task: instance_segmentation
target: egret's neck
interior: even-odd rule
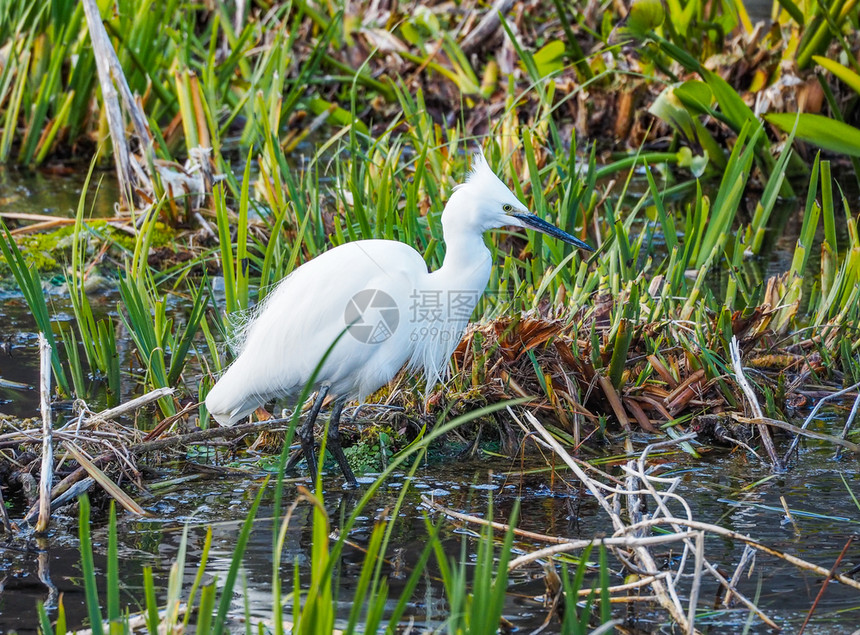
[[[409,366],[414,369],[423,368],[428,389],[443,378],[450,356],[459,342],[473,312],[489,280],[492,261],[490,252],[483,240],[483,229],[471,222],[475,215],[469,213],[469,198],[462,190],[454,192],[442,216],[443,234],[446,252],[442,266],[422,280],[421,286],[413,296],[413,315],[416,336],[413,340]]]
[[[491,264],[491,254],[484,241],[482,229],[459,222],[457,218],[447,219],[443,215],[443,234],[446,251],[442,266],[432,275],[439,284],[447,288],[476,292],[478,298],[482,294],[489,280]]]
[[[469,278],[473,270],[488,268],[490,264],[491,254],[484,241],[483,235],[476,231],[461,232],[449,231],[443,231],[446,252],[441,269],[447,270],[454,274],[458,273]]]

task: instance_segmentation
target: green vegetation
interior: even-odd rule
[[[496,266],[471,328],[454,354],[452,379],[426,400],[416,377],[401,377],[377,399],[415,414],[421,423],[405,433],[387,421],[351,444],[356,466],[393,466],[458,425],[490,417],[505,405],[540,409],[556,440],[578,449],[588,437],[638,430],[680,437],[696,418],[713,410],[742,411],[746,394],[730,358],[736,340],[767,418],[784,419],[785,406],[807,383],[842,388],[860,380],[860,231],[856,201],[844,190],[860,180],[858,3],[848,0],[774,3],[770,28],[755,28],[741,2],[638,0],[621,16],[618,3],[515,3],[504,16],[465,2],[423,4],[315,2],[251,2],[242,16],[230,5],[169,0],[156,11],[148,0],[100,1],[102,23],[137,105],[103,94],[83,1],[57,0],[42,3],[6,2],[0,8],[0,164],[29,168],[90,158],[92,171],[130,160],[133,186],[120,197],[136,204],[110,219],[89,219],[85,187],[74,222],[44,234],[13,235],[5,218],[0,237],[0,273],[9,270],[51,346],[56,394],[114,406],[153,388],[177,388],[157,401],[166,428],[189,402],[200,402],[230,358],[224,347],[242,315],[296,267],[335,245],[364,238],[392,238],[415,247],[435,269],[444,257],[440,217],[445,201],[467,172],[470,152],[480,144],[494,169],[533,212],[599,247],[587,261],[569,247],[539,235],[497,232],[489,238]],[[435,553],[452,612],[449,632],[487,632],[498,626],[510,533],[495,564],[491,536],[483,536],[473,577],[440,555],[437,525],[429,524],[424,563]],[[343,539],[332,543],[320,493],[303,492],[300,499],[314,508],[314,569],[309,586],[294,574],[291,621],[298,632],[330,632],[333,626],[331,586]],[[379,627],[388,592],[380,572],[393,521],[379,521],[359,580],[368,600],[349,616],[349,630]],[[200,584],[206,557],[190,597],[199,633],[220,630],[242,555],[238,547],[227,590]],[[91,622],[127,620],[111,595],[104,616],[97,605],[82,503],[81,543]],[[89,289],[105,255],[120,265],[108,284],[119,292],[107,313],[91,307]],[[74,319],[60,324],[49,308],[39,275],[64,277]],[[116,338],[128,339],[136,375],[123,383]],[[282,630],[281,571],[273,569],[273,622]],[[179,602],[184,550],[166,592],[169,607]],[[150,575],[146,591],[148,629],[156,631],[155,587]],[[568,602],[568,627],[585,631],[588,615]],[[273,540],[273,562],[279,563],[286,520]],[[64,631],[63,615],[52,628],[42,611],[42,630]],[[562,580],[570,598],[583,577]],[[253,511],[239,541],[248,538]],[[785,266],[767,267],[776,254]]]

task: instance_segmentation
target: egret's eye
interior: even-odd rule
[[[505,213],[509,213],[513,211],[513,209],[512,205],[508,204],[504,204],[503,206],[503,210]]]

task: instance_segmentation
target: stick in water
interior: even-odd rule
[[[53,471],[52,425],[50,403],[51,359],[51,347],[41,332],[40,332],[38,339],[41,359],[40,370],[40,395],[42,422],[43,426],[42,435],[42,456],[39,493],[39,515],[35,530],[39,534],[47,531],[50,519],[51,488]]]

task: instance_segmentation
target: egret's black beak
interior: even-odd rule
[[[589,251],[595,251],[592,247],[583,241],[567,233],[548,222],[533,214],[527,213],[512,213],[511,216],[517,218],[526,226],[543,233],[561,240],[567,243]]]

